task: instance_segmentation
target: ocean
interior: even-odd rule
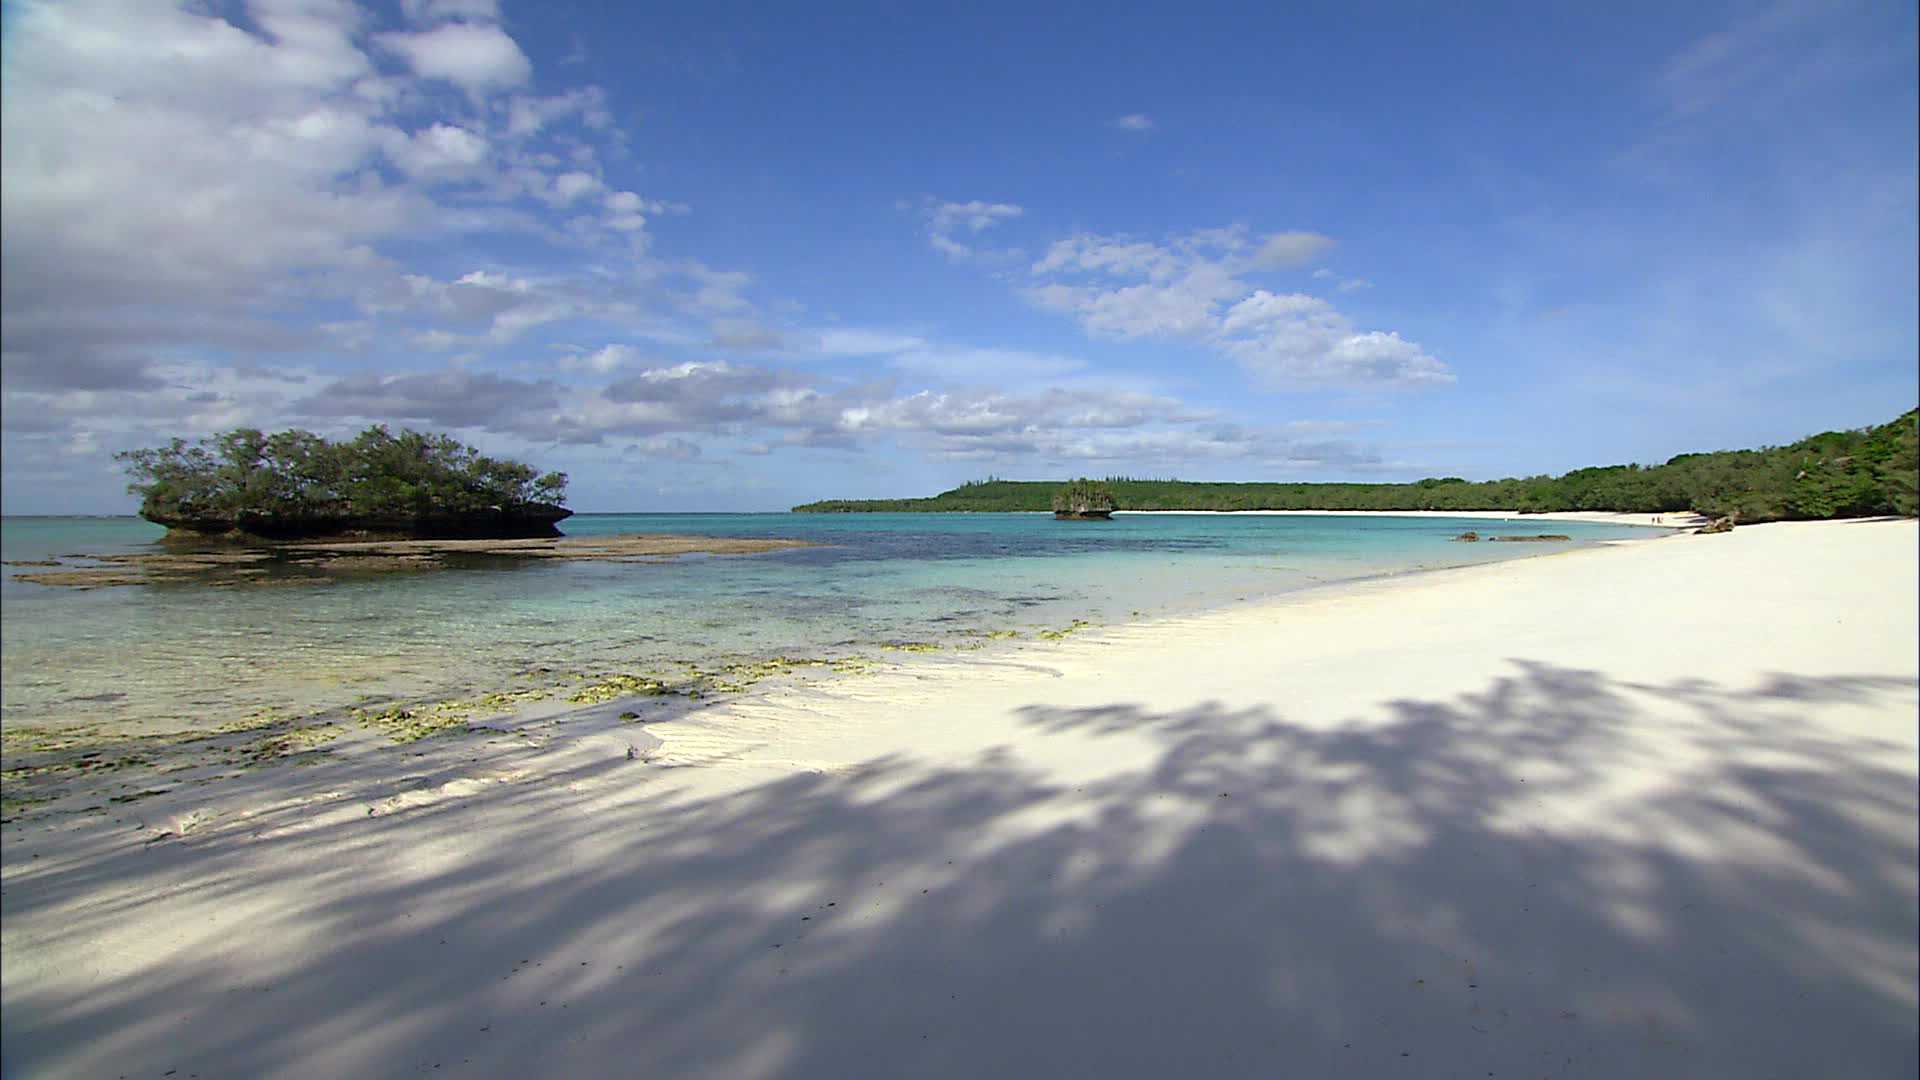
[[[1339,516],[1120,515],[1110,522],[1059,522],[1044,514],[770,514],[580,514],[562,523],[567,534],[670,533],[799,539],[821,545],[748,556],[693,556],[662,563],[524,562],[426,572],[347,576],[323,586],[214,588],[189,584],[73,590],[18,581],[11,565],[1,586],[0,703],[8,725],[60,728],[104,723],[134,731],[200,730],[257,717],[314,715],[364,705],[446,698],[615,673],[672,681],[692,671],[769,658],[838,659],[883,656],[889,648],[1019,647],[1018,641],[1083,622],[1098,626],[1165,617],[1347,580],[1547,554],[1569,545],[1452,543],[1462,530],[1493,534],[1565,533],[1578,544],[1653,535],[1647,528],[1552,521]],[[135,518],[0,518],[0,558],[11,563],[71,555],[133,552],[150,547],[163,530]]]

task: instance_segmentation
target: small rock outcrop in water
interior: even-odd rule
[[[1107,483],[1081,477],[1070,482],[1055,493],[1052,499],[1052,509],[1057,520],[1110,520],[1115,507],[1115,501]]]
[[[1454,542],[1477,542],[1483,540],[1491,542],[1564,542],[1573,539],[1568,535],[1558,534],[1508,535],[1496,535],[1484,537],[1474,531],[1467,531],[1453,538]]]

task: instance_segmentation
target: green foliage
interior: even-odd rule
[[[1405,484],[1293,483],[1210,483],[1112,478],[1104,483],[1117,509],[1247,510],[1256,509],[1345,510],[1516,510],[1527,512],[1582,510],[1664,513],[1692,510],[1711,516],[1735,516],[1740,522],[1882,515],[1915,515],[1920,508],[1920,465],[1915,454],[1920,412],[1911,410],[1889,423],[1865,429],[1822,433],[1784,447],[1678,455],[1661,466],[1620,465],[1579,469],[1558,477],[1539,476],[1472,483],[1454,476]],[[820,501],[793,508],[803,512],[920,511],[1047,511],[1060,485],[1055,482],[988,479],[922,499]]]
[[[568,479],[563,473],[539,474],[529,465],[490,457],[448,436],[374,426],[350,441],[334,443],[311,432],[294,430],[268,435],[253,429],[238,429],[191,444],[177,438],[165,447],[116,453],[132,480],[127,490],[142,497],[141,514],[152,519],[233,518],[242,513],[269,515],[283,519],[408,518],[561,503]]]
[[[1109,512],[1115,508],[1115,499],[1107,482],[1078,477],[1061,487],[1051,497],[1051,507],[1054,512],[1081,514]]]

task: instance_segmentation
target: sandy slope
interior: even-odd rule
[[[1912,1076],[1916,1042],[1916,529],[1913,521],[1767,526],[1594,549],[1308,593],[1281,601],[765,694],[650,729],[664,742],[649,761],[627,761],[620,727],[601,725],[516,756],[430,759],[410,784],[289,769],[247,807],[155,808],[119,833],[64,827],[6,838],[3,1049],[7,1076],[442,1076]]]

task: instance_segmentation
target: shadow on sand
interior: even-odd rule
[[[1451,702],[1395,701],[1385,723],[1310,730],[1264,709],[1022,708],[1021,720],[1051,737],[1151,739],[1152,764],[1075,787],[1050,780],[1004,748],[950,771],[900,759],[793,777],[720,799],[675,796],[670,771],[618,762],[399,814],[287,832],[155,845],[96,862],[16,872],[4,898],[10,922],[114,881],[188,916],[156,930],[193,943],[139,977],[74,997],[10,985],[5,994],[5,1074],[232,1076],[1073,1076],[1911,1077],[1915,1062],[1915,785],[1886,744],[1795,724],[1809,703],[1911,709],[1910,680],[1773,677],[1756,687],[1627,684],[1598,674],[1521,662],[1512,676]],[[136,914],[102,903],[61,929],[76,964],[96,932]],[[1650,761],[1688,778],[1623,794],[1619,777]]]

